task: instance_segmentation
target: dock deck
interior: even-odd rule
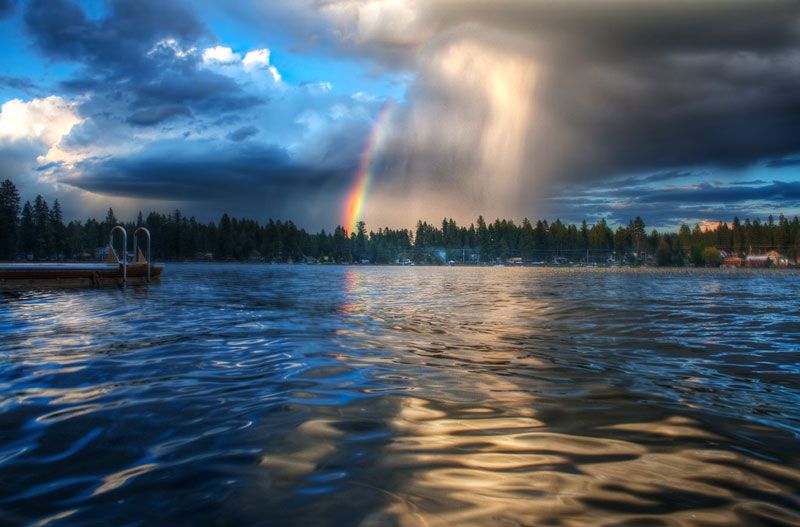
[[[151,266],[149,281],[147,263],[135,263],[127,265],[127,277],[121,264],[103,263],[7,263],[0,265],[0,289],[18,289],[50,287],[65,288],[84,288],[147,284],[160,281],[162,266]]]

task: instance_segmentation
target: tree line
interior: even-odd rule
[[[539,219],[535,224],[525,218],[518,224],[510,220],[487,221],[481,216],[469,226],[459,225],[452,219],[445,218],[440,225],[419,221],[414,230],[382,228],[369,232],[360,221],[352,233],[339,225],[331,232],[310,233],[289,221],[269,220],[263,224],[251,219],[237,219],[224,213],[218,222],[202,223],[177,211],[167,214],[152,212],[145,216],[140,212],[134,221],[121,222],[110,208],[104,219],[72,220],[65,224],[58,199],[49,204],[41,195],[23,205],[14,183],[7,179],[0,186],[0,259],[69,260],[96,259],[98,248],[108,245],[110,228],[121,223],[130,232],[141,225],[151,231],[153,258],[163,261],[209,259],[224,261],[321,262],[392,263],[412,261],[418,263],[491,263],[516,258],[526,262],[653,263],[660,265],[720,265],[721,251],[740,256],[776,250],[794,260],[800,253],[800,223],[797,217],[769,216],[766,221],[735,218],[730,224],[722,222],[713,228],[681,226],[677,232],[648,231],[640,216],[613,230],[603,219],[591,225],[584,221],[577,225]]]

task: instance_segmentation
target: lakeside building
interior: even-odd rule
[[[722,266],[727,268],[746,267],[787,267],[790,259],[774,250],[764,254],[756,255],[749,255],[743,258],[735,256],[728,256],[723,259]]]
[[[744,266],[744,259],[736,256],[728,256],[723,259],[722,267],[729,268],[736,268]]]
[[[750,267],[764,267],[771,266],[784,267],[788,266],[788,258],[774,250],[772,250],[765,254],[761,255],[749,255],[745,260],[746,265]]]
[[[767,253],[772,265],[780,267],[787,267],[789,264],[789,259],[785,256],[781,254],[774,250]]]
[[[745,267],[768,267],[771,262],[769,256],[765,255],[749,255],[744,259]]]

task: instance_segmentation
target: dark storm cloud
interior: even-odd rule
[[[568,221],[593,220],[603,217],[613,223],[626,223],[636,216],[643,216],[652,226],[673,228],[683,222],[692,223],[703,220],[729,220],[735,216],[765,216],[779,213],[787,208],[796,210],[800,205],[800,182],[784,182],[780,181],[766,182],[756,180],[714,184],[706,182],[692,185],[655,187],[647,184],[621,187],[610,184],[581,191],[573,187],[551,197],[548,210]]]
[[[230,133],[227,137],[231,140],[236,142],[240,142],[245,140],[258,134],[259,130],[253,126],[244,126]]]
[[[181,104],[190,104],[194,108],[200,110],[226,111],[239,110],[262,103],[264,100],[246,94],[234,79],[206,70],[197,70],[189,72],[180,72],[176,74],[161,75],[142,84],[136,88],[137,99],[133,104],[140,106],[165,103]]]
[[[180,1],[138,0],[134,2],[123,0],[110,1],[110,14],[100,21],[90,20],[80,6],[68,0],[31,0],[25,13],[25,21],[29,30],[40,49],[53,58],[66,59],[88,64],[95,72],[111,76],[123,76],[134,75],[140,70],[154,67],[147,55],[157,41],[168,38],[194,41],[206,35],[207,31],[191,12],[184,8]]]
[[[705,48],[740,50],[743,43],[755,49],[779,49],[796,42],[798,30],[794,23],[798,17],[796,1],[790,0],[652,0],[645,2],[634,0],[595,0],[552,2],[545,0],[499,0],[489,3],[478,0],[444,0],[431,2],[426,18],[429,23],[440,27],[474,23],[570,41],[593,54],[605,53],[638,55],[656,49],[675,50]]]
[[[800,157],[782,157],[776,159],[770,160],[767,164],[768,167],[773,168],[780,168],[787,167],[800,166]]]
[[[293,195],[318,190],[349,176],[355,168],[351,166],[331,167],[312,167],[295,162],[284,149],[279,147],[244,144],[235,148],[206,141],[164,141],[149,145],[141,151],[130,155],[83,161],[78,168],[81,175],[61,179],[66,184],[95,193],[143,199],[197,201],[264,199],[279,201],[289,193]]]
[[[790,203],[800,203],[800,181],[794,182],[775,182],[767,185],[757,186],[719,186],[706,183],[690,187],[673,189],[660,189],[638,194],[637,201],[644,203],[736,203],[754,201],[766,201]]]
[[[606,191],[610,187],[619,188],[644,185],[661,182],[693,178],[695,179],[703,175],[694,171],[688,170],[670,170],[651,174],[613,179],[605,186],[593,190]]]
[[[586,179],[605,177],[614,173],[697,165],[724,167],[742,167],[766,158],[780,156],[800,150],[800,68],[793,72],[773,71],[765,78],[761,72],[753,72],[743,85],[726,83],[723,79],[708,78],[708,73],[693,66],[672,67],[665,64],[662,71],[643,74],[637,82],[647,86],[643,94],[641,85],[627,94],[624,85],[605,84],[601,79],[593,79],[590,73],[557,72],[551,86],[554,91],[544,91],[545,108],[558,109],[558,115],[547,109],[553,119],[561,123],[574,123],[567,131],[570,140],[554,161],[566,174]],[[593,148],[586,157],[569,155],[579,144],[592,144]],[[593,100],[603,111],[587,110],[581,102]],[[720,63],[728,59],[719,56]],[[627,74],[635,73],[629,68]]]
[[[198,53],[176,53],[212,41],[209,31],[181,1],[142,0],[135,2],[117,0],[111,1],[108,16],[99,20],[89,19],[80,6],[67,0],[33,0],[25,11],[25,23],[39,49],[50,58],[77,62],[85,66],[75,77],[61,82],[65,89],[79,93],[89,91],[106,95],[110,111],[133,110],[128,119],[131,124],[139,126],[156,124],[170,117],[200,113],[238,110],[260,103],[257,98],[247,95],[236,81],[223,75],[201,68]]]
[[[669,1],[530,2],[503,0],[490,4],[475,1],[433,2],[430,16],[438,24],[456,26],[467,22],[531,36],[515,45],[541,65],[541,78],[536,91],[537,106],[563,141],[545,140],[531,146],[530,162],[555,154],[548,166],[565,176],[586,179],[604,178],[616,173],[696,165],[737,167],[800,150],[800,10],[795,0]]]
[[[736,182],[721,184],[705,182],[680,186],[667,186],[655,188],[647,185],[616,187],[610,185],[581,191],[569,190],[556,195],[554,199],[564,202],[576,202],[587,201],[589,205],[600,202],[609,203],[622,201],[648,205],[659,205],[681,203],[702,203],[706,204],[729,203],[740,203],[762,201],[796,203],[800,202],[800,181],[794,182],[775,181],[768,183],[760,181]]]
[[[140,126],[151,126],[179,116],[191,117],[193,112],[185,105],[165,105],[153,107],[138,111],[132,114],[126,119],[128,123]]]
[[[489,52],[485,67],[464,72],[487,77],[501,70],[494,58],[510,57],[518,64],[529,63],[536,72],[536,84],[521,97],[529,99],[533,110],[518,172],[525,202],[543,190],[538,181],[550,179],[596,183],[632,173],[676,170],[688,167],[723,168],[742,167],[800,152],[800,8],[796,0],[495,0],[432,0],[428,2],[390,2],[383,6],[365,1],[319,2],[312,0],[275,1],[271,3],[251,2],[264,12],[288,19],[307,43],[369,57],[384,68],[403,67],[418,73],[407,95],[408,109],[423,107],[431,119],[409,130],[405,142],[393,141],[396,150],[385,155],[409,158],[399,164],[413,170],[420,154],[430,158],[436,148],[452,159],[453,170],[437,170],[445,179],[461,172],[461,166],[480,166],[481,145],[497,114],[496,100],[482,100],[484,83],[443,84],[442,70],[453,67],[458,44],[467,42]],[[466,99],[471,109],[455,127],[440,118]],[[431,171],[423,166],[412,177],[431,179]],[[422,145],[414,144],[414,138],[423,135],[434,138]],[[472,64],[481,65],[480,53],[473,53]],[[497,172],[479,176],[500,179]],[[460,137],[460,150],[451,137]]]

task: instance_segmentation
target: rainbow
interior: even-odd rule
[[[371,165],[386,136],[387,125],[394,106],[393,99],[388,99],[381,108],[379,115],[372,128],[366,147],[361,156],[357,175],[351,187],[346,196],[343,212],[343,226],[346,231],[354,232],[357,221],[361,219],[371,176]]]

